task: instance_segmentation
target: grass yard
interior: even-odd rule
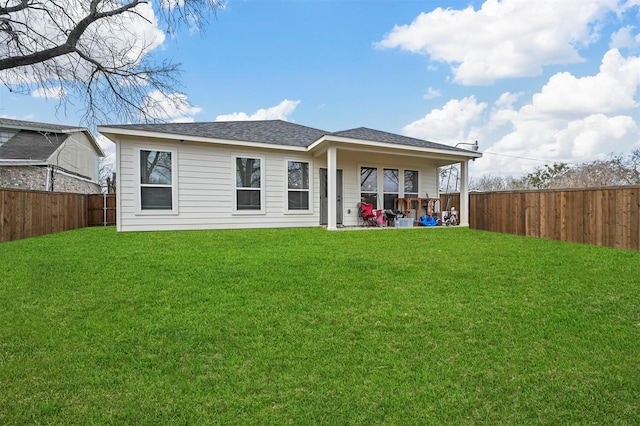
[[[91,228],[0,244],[0,424],[256,424],[420,424],[640,424],[640,253],[462,229],[422,229],[340,232],[311,229],[133,233],[116,233],[113,228]]]

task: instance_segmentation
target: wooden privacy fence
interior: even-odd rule
[[[627,249],[640,251],[640,185],[608,188],[470,193],[470,227],[475,229]],[[116,194],[78,194],[0,189],[0,242],[30,237],[90,226],[114,225],[116,220]],[[459,194],[441,194],[441,209],[460,208]]]
[[[116,225],[116,194],[93,194],[88,196],[88,211],[89,215],[88,222],[88,226],[101,226]]]
[[[84,227],[88,226],[88,204],[87,195],[81,194],[12,190],[3,188],[0,192],[0,221],[1,227],[0,242],[36,236]]]
[[[440,196],[440,205],[441,210],[445,210],[450,211],[452,207],[459,211],[460,209],[460,193],[441,193]]]
[[[640,250],[640,186],[602,188],[528,191],[515,191],[470,193],[470,227],[476,229],[596,245],[636,250]]]
[[[115,224],[115,194],[104,195],[100,194],[81,194],[15,190],[11,189],[0,189],[0,242],[9,241],[90,226]]]

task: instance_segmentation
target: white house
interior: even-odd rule
[[[438,196],[438,167],[457,163],[461,164],[461,190],[460,223],[468,225],[468,161],[480,157],[481,153],[390,133],[364,128],[329,132],[279,120],[259,121],[119,125],[100,126],[97,130],[116,143],[117,193],[117,230],[125,231],[327,226],[328,229],[359,224],[357,204],[362,200],[372,201],[380,208],[391,208],[394,198]]]

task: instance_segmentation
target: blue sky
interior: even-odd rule
[[[341,0],[228,0],[224,9],[219,11],[204,35],[186,29],[174,38],[167,38],[152,54],[183,64],[182,88],[191,107],[169,113],[167,121],[205,121],[237,119],[281,119],[334,132],[363,126],[449,144],[478,142],[485,156],[471,164],[471,175],[518,176],[537,166],[563,161],[572,164],[604,158],[611,153],[627,154],[640,145],[640,0],[489,0],[483,1]],[[76,125],[80,117],[73,108],[56,112],[57,100],[12,94],[0,88],[0,115],[13,118]]]

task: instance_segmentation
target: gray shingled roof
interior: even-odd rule
[[[141,124],[110,126],[104,127],[135,130],[199,137],[273,144],[291,146],[298,146],[305,147],[310,145],[328,132],[280,120],[268,120],[264,121],[239,121],[217,122],[174,123],[158,124]]]
[[[343,131],[333,132],[326,131],[280,120],[266,120],[264,121],[238,121],[152,124],[112,125],[103,126],[108,128],[133,130],[189,136],[261,143],[268,143],[278,145],[308,147],[323,136],[335,136],[401,145],[466,152],[466,150],[424,140],[362,127]]]
[[[4,143],[0,143],[0,159],[41,160],[45,160],[72,134],[78,132],[85,134],[99,156],[104,156],[104,153],[90,131],[86,128],[82,127],[27,121],[4,118],[0,118],[0,130],[4,130],[10,133],[16,132],[16,134]]]
[[[356,139],[394,144],[405,145],[428,148],[452,150],[463,152],[467,152],[467,150],[456,148],[446,145],[415,138],[409,137],[387,132],[372,129],[363,127],[348,130],[335,132],[331,135]]]
[[[69,136],[69,134],[61,133],[50,133],[44,134],[39,132],[26,130],[21,130],[0,146],[0,159],[25,160],[34,160],[45,161]]]
[[[39,131],[50,132],[61,132],[73,129],[77,129],[77,127],[54,124],[34,122],[28,121],[18,120],[6,118],[0,118],[0,128],[4,127],[6,128],[19,129]]]

